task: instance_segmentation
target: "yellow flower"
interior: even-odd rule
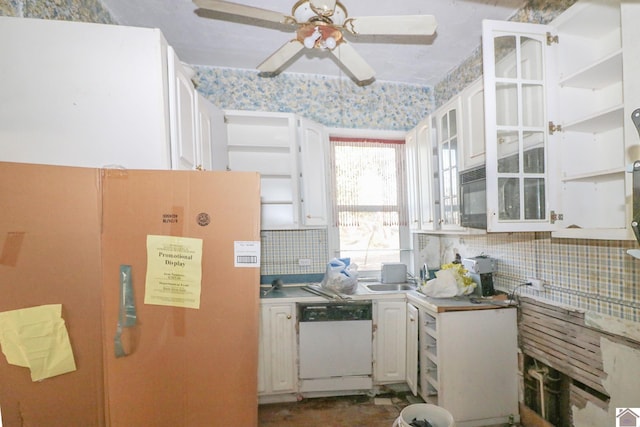
[[[475,283],[472,278],[468,274],[468,270],[461,264],[448,263],[441,266],[441,269],[451,269],[455,271],[456,275],[456,280],[460,288],[467,290],[466,289],[470,286],[475,287]]]

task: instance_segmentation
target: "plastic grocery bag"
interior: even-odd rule
[[[327,265],[325,274],[321,283],[321,287],[336,292],[346,294],[353,294],[357,290],[358,278],[357,264],[351,263],[349,258],[333,258]]]
[[[458,287],[454,270],[439,270],[436,274],[436,278],[428,281],[420,288],[421,292],[430,297],[439,298],[450,298],[458,295]]]

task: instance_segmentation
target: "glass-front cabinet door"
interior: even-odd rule
[[[488,231],[519,231],[548,230],[552,228],[549,207],[549,168],[547,158],[548,132],[547,107],[548,64],[545,59],[546,39],[545,26],[539,25],[492,21],[484,21],[483,26],[483,40],[486,134],[486,143]]]
[[[441,108],[436,115],[439,167],[440,199],[440,228],[444,230],[453,229],[460,229],[459,188],[458,182],[459,162],[461,143],[461,129],[459,115],[461,110],[460,97],[455,97]]]
[[[485,95],[488,231],[551,231],[553,237],[617,240],[635,239],[631,225],[633,219],[632,204],[633,188],[632,175],[626,172],[628,166],[640,158],[638,135],[631,118],[640,98],[637,80],[640,63],[637,44],[639,31],[640,5],[636,2],[609,1],[577,2],[547,25],[494,21],[483,21],[483,58]]]
[[[407,192],[409,226],[411,231],[435,231],[434,221],[433,170],[433,160],[431,115],[424,119],[414,128],[407,133],[405,137],[406,168],[407,174]]]

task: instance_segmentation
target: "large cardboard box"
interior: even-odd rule
[[[104,426],[101,297],[101,198],[98,170],[0,163],[0,251],[0,312],[47,304],[62,304],[62,316],[65,320],[75,359],[77,371],[37,382],[32,382],[28,369],[8,364],[4,356],[0,354],[0,405],[4,426]]]
[[[0,163],[0,195],[4,204],[0,219],[0,311],[51,303],[61,303],[77,365],[77,371],[33,383],[26,369],[8,364],[0,357],[0,405],[5,426],[162,426],[257,425],[257,356],[258,352],[259,268],[235,266],[235,242],[259,242],[259,175],[252,173],[171,171],[123,171]],[[202,241],[202,276],[199,308],[144,303],[147,266],[147,239],[148,235],[194,238]],[[120,308],[120,266],[130,265],[137,324],[124,330],[122,340],[127,356],[115,358],[114,343]]]

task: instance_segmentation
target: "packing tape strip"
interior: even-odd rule
[[[123,346],[121,337],[124,328],[130,328],[136,325],[137,319],[133,289],[131,277],[131,265],[120,265],[120,276],[119,313],[116,334],[114,338],[114,349],[116,358],[127,356]]]
[[[0,265],[4,265],[13,267],[16,266],[17,262],[21,249],[25,234],[24,232],[8,232],[0,255]]]

